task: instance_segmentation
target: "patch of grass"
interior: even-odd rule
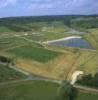
[[[88,52],[84,51],[80,51],[81,55],[77,62],[77,67],[79,70],[83,70],[86,74],[92,73],[90,74],[96,74],[94,73],[98,72],[98,36],[97,32],[98,34],[98,29],[89,29],[89,34],[86,34],[84,37],[85,39],[89,41],[96,51],[86,51]]]
[[[79,92],[78,96],[76,100],[98,100],[98,94],[89,93],[83,92]]]
[[[57,94],[58,96],[58,91],[59,85],[55,83],[48,82],[42,81],[26,81],[28,82],[23,82],[11,84],[5,85],[7,86],[3,85],[4,86],[0,87],[0,100],[14,100],[12,99],[17,100],[59,100]],[[97,100],[98,98],[98,94],[97,94],[82,92],[78,91],[80,92],[78,93],[76,98],[73,100]],[[64,99],[66,100],[66,98]]]
[[[28,81],[30,82],[26,82],[22,83],[22,82],[18,84],[15,84],[6,86],[0,87],[0,100],[56,100],[57,91],[58,85],[50,82],[36,81]]]
[[[9,37],[7,38],[0,38],[0,49],[7,49],[15,47],[22,45],[29,43],[28,42],[22,39],[15,37],[11,37],[13,38]]]
[[[12,30],[4,26],[0,26],[0,32],[12,32]]]
[[[1,50],[5,50],[14,48],[23,46],[24,45],[30,45],[30,44],[37,47],[42,47],[42,45],[38,43],[32,41],[28,41],[23,38],[17,37],[4,37],[6,38],[2,37],[4,38],[0,38],[0,48]],[[9,35],[10,35],[10,34],[9,33]]]
[[[98,55],[97,57],[96,52],[88,51],[80,51],[80,55],[78,59],[77,61],[76,59],[76,62],[75,67],[79,70],[85,71],[83,72],[86,74],[90,74],[88,73],[95,74],[97,72],[98,72],[97,68],[98,69],[97,63]]]
[[[71,35],[76,36],[78,35],[76,34],[71,34],[59,32],[60,33],[52,32],[45,32],[41,33],[44,35],[44,41],[49,40],[53,40],[63,38],[70,36],[73,36]]]
[[[85,37],[91,44],[94,48],[98,50],[98,28],[94,29],[90,29],[88,30],[90,34],[85,35],[84,39]]]
[[[27,77],[25,75],[12,69],[5,65],[0,64],[0,82],[4,82],[9,81],[21,79]]]
[[[35,47],[31,46],[27,45],[29,46],[18,47],[20,48],[15,48],[11,50],[7,51],[9,52],[16,55],[18,57],[32,59],[36,61],[38,61],[44,63],[48,61],[53,59],[61,54],[62,53],[56,52],[42,48]]]

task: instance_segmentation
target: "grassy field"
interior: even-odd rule
[[[18,57],[24,58],[25,60],[25,58],[28,59],[32,59],[36,61],[43,62],[44,63],[55,58],[56,57],[60,55],[60,53],[58,52],[53,52],[53,51],[42,48],[35,47],[31,46],[24,46],[17,48],[16,48],[8,51],[13,54],[14,54]]]
[[[14,84],[10,84],[5,86],[0,87],[0,100],[14,100],[12,99],[17,100],[51,100],[49,99],[54,100],[59,100],[57,94],[58,96],[58,91],[59,85],[54,83],[41,81],[29,81],[27,82],[26,82],[22,83],[24,82]],[[73,100],[97,100],[98,98],[98,94],[89,93],[83,92],[79,92],[76,99]]]
[[[44,69],[42,67],[43,65],[45,69],[47,65],[47,70],[54,70],[49,72],[54,73],[52,72],[57,73],[60,73],[58,74],[58,77],[63,75],[64,71],[66,71],[65,72],[64,76],[68,76],[66,75],[70,72],[69,71],[72,73],[76,70],[80,70],[84,71],[85,74],[89,73],[96,74],[94,73],[98,72],[98,62],[97,64],[98,55],[97,51],[84,50],[69,48],[61,48],[55,49],[54,47],[48,46],[46,44],[45,49],[43,45],[36,43],[36,42],[41,41],[43,41],[55,39],[62,38],[66,36],[70,36],[72,34],[66,34],[66,32],[64,33],[47,32],[48,28],[45,32],[28,32],[28,35],[24,35],[26,34],[25,32],[21,32],[2,34],[0,40],[0,51],[4,51],[5,55],[7,53],[11,55],[20,59],[25,59],[26,62],[23,62],[27,64],[26,65],[32,66],[32,67],[37,65],[28,63],[29,62],[28,59],[33,62],[33,61],[37,61],[38,62],[37,67],[40,68],[40,66],[43,70],[39,69],[39,73],[43,73],[43,71]],[[83,35],[84,38],[90,42],[92,46],[96,49],[98,48],[97,43],[97,37],[96,37],[98,30],[96,29],[87,30],[89,31],[89,34],[87,34]],[[53,60],[58,58],[62,51],[64,51],[63,54],[67,56],[60,58],[60,60]],[[48,64],[42,65],[38,64],[41,63],[47,63]],[[76,58],[77,54],[79,55],[78,59]],[[20,63],[17,65],[21,65],[22,69],[23,67],[24,65],[22,66]],[[18,37],[14,36],[16,35],[21,35]],[[55,66],[53,67],[51,69],[51,66]],[[65,60],[65,62],[62,61]],[[62,63],[62,64],[60,63],[61,61]],[[31,70],[33,68],[29,69]],[[35,69],[34,67],[33,71]],[[45,72],[44,76],[46,74]],[[59,75],[59,74],[61,73],[61,75]],[[92,37],[93,34],[93,39]],[[51,62],[49,63],[46,62]],[[37,41],[35,42],[33,41]],[[23,63],[22,61],[21,63]],[[55,69],[55,72],[54,71]]]
[[[92,44],[94,48],[98,50],[98,28],[94,29],[90,29],[88,30],[90,34],[86,35],[85,38]]]
[[[17,100],[51,100],[49,99],[54,100],[56,100],[57,90],[58,85],[57,84],[49,83],[51,82],[36,81],[32,81],[30,82],[26,82],[17,84],[9,85],[1,87],[0,86],[0,91],[3,91],[1,92],[0,93],[0,100],[14,100],[12,99]]]
[[[30,69],[29,71],[33,73],[34,71],[31,70],[36,70],[34,66],[37,66],[38,69],[39,67],[39,71],[37,68],[37,71],[40,73],[44,73],[44,75],[47,74],[43,71],[46,70],[52,70],[50,71],[51,75],[52,75],[52,73],[56,73],[54,75],[59,77],[63,76],[62,77],[68,76],[66,75],[70,72],[72,73],[76,70],[80,70],[84,71],[85,74],[89,73],[96,74],[94,73],[98,72],[98,62],[97,64],[98,55],[96,51],[84,50],[69,48],[57,48],[49,46],[45,46],[47,48],[44,48],[44,46],[37,43],[33,42],[34,41],[38,42],[39,40],[43,41],[55,39],[62,38],[68,35],[69,34],[63,33],[57,33],[47,32],[47,29],[46,32],[28,32],[28,35],[24,35],[26,34],[25,32],[21,32],[2,34],[0,40],[0,50],[4,51],[4,53],[7,53],[11,55],[20,59],[25,59],[24,61],[19,63],[18,65],[22,67],[24,70],[23,66],[29,66]],[[97,49],[97,41],[94,41],[98,39],[95,39],[91,38],[93,33],[93,36],[96,38],[98,38],[94,36],[97,34],[97,29],[89,30],[89,34],[83,35],[84,38],[88,40],[91,44],[91,45],[95,44]],[[60,56],[59,55],[63,54],[61,53],[58,52],[62,52],[62,50],[65,56],[66,57],[62,57],[59,59],[57,59]],[[32,61],[32,62],[37,60],[38,64],[35,65],[35,62],[32,64],[27,62],[30,62],[28,60]],[[44,63],[48,63],[47,64],[41,65],[39,63]],[[19,37],[15,37],[15,35],[20,35]],[[78,59],[77,59],[76,55],[79,55]],[[31,69],[30,66],[32,66],[33,67]],[[55,66],[53,67],[51,69],[51,66]],[[46,69],[46,65],[48,68]],[[51,62],[49,63],[46,62]],[[26,69],[28,72],[27,68]],[[65,59],[65,63],[64,61]],[[53,59],[56,59],[56,60]],[[60,63],[61,62],[63,63]],[[57,73],[59,74],[56,74]]]
[[[74,58],[72,53],[61,48],[57,48],[49,46],[50,47],[46,46],[45,47],[39,43],[33,42],[33,38],[35,38],[36,41],[38,39],[34,37],[33,36],[31,32],[27,33],[30,34],[26,36],[24,32],[15,32],[13,33],[9,33],[1,34],[0,39],[0,54],[9,55],[16,60],[16,57],[19,62],[17,63],[18,67],[31,73],[40,73],[40,75],[55,77],[57,78],[58,77],[64,78],[65,77],[65,73],[67,75],[74,60],[73,58]],[[53,38],[56,38],[60,36],[60,34],[58,34],[58,36]],[[19,35],[19,37],[16,37],[16,35]],[[62,55],[64,52],[64,57]],[[62,57],[59,58],[59,56],[62,56]],[[64,71],[66,70],[66,73]],[[42,63],[44,64],[39,64]],[[35,62],[36,60],[36,64]],[[37,34],[36,35],[37,37]],[[66,53],[67,52],[69,53]],[[38,69],[35,69],[36,68]]]
[[[27,77],[23,74],[8,67],[8,66],[0,64],[0,82],[4,82],[9,81],[22,79]]]
[[[9,49],[14,47],[21,46],[21,45],[28,44],[28,42],[22,39],[15,37],[10,37],[6,38],[0,38],[0,49],[3,50]]]
[[[98,70],[98,30],[97,17],[95,20],[95,17],[91,20],[87,18],[87,22],[84,17],[84,21],[77,18],[74,19],[73,17],[67,18],[67,17],[62,20],[57,20],[60,16],[56,19],[56,16],[53,20],[46,18],[47,20],[46,22],[43,17],[41,20],[40,17],[37,20],[36,18],[32,19],[33,18],[27,19],[26,18],[14,19],[10,20],[0,19],[0,55],[10,56],[13,60],[15,62],[15,66],[20,69],[28,72],[32,74],[43,76],[54,79],[61,80],[68,79],[69,81],[72,77],[73,72],[77,71],[75,70],[80,70],[84,72],[84,74],[95,74]],[[26,76],[4,65],[0,64],[0,83],[1,81],[0,88],[0,100],[56,100],[58,99],[57,94],[59,86],[59,85],[55,84],[55,83],[39,81],[31,81],[19,82],[18,80],[20,79],[24,79],[27,77]],[[70,36],[81,36],[90,43],[94,50],[78,49],[73,48],[69,47],[61,48],[57,47],[53,47],[49,45],[44,45],[43,42],[50,40],[60,39],[61,38],[67,37]],[[79,92],[76,99],[74,100],[97,100],[98,98],[98,94],[95,94],[83,91]],[[4,85],[2,82],[6,82],[10,81],[10,83],[13,79],[18,81],[17,83],[12,83]],[[81,32],[87,33],[89,34],[81,34]]]
[[[39,29],[35,31],[21,32],[7,33],[0,33],[1,34],[0,39],[0,51],[2,51],[1,54],[4,50],[4,53],[7,53],[20,59],[24,59],[28,61],[28,59],[33,62],[33,61],[37,61],[39,66],[37,67],[40,67],[40,64],[38,63],[42,63],[51,62],[41,66],[47,67],[45,66],[50,67],[49,70],[53,70],[54,74],[55,73],[61,73],[61,77],[63,72],[68,73],[72,73],[76,70],[80,70],[85,71],[83,72],[87,74],[89,73],[96,74],[94,73],[98,72],[98,65],[97,61],[98,57],[98,43],[97,35],[98,29],[91,29],[85,30],[89,33],[81,36],[85,39],[90,42],[90,44],[97,50],[95,51],[88,50],[84,50],[69,48],[65,49],[67,48],[53,49],[55,48],[50,46],[50,47],[46,45],[44,49],[44,46],[42,45],[34,42],[41,42],[49,40],[57,39],[66,37],[67,36],[79,35],[80,36],[82,34],[76,34],[66,33],[68,32],[72,32],[70,28],[64,25],[64,23],[60,22],[59,21],[59,25],[57,22],[54,22],[53,26],[49,25],[50,24],[45,23],[39,22],[39,24],[33,23],[29,23],[25,25],[32,28],[35,28]],[[67,56],[60,58],[60,62],[57,60],[53,60],[56,59],[57,59],[60,54],[59,51],[61,52],[65,50],[64,56],[65,55]],[[30,65],[27,61],[27,64],[25,65],[35,66],[35,63]],[[42,71],[43,70],[39,69],[40,73],[42,73]],[[79,55],[78,59],[76,58],[77,54]],[[62,62],[64,58],[65,62]],[[62,72],[58,72],[58,68],[60,71]],[[55,68],[51,67],[52,66],[56,67]],[[18,35],[19,35],[19,37],[15,36]],[[57,70],[54,72],[54,69]],[[60,63],[61,61],[62,63],[62,64]],[[42,23],[42,27],[41,24],[41,23]],[[22,64],[17,64],[20,65]],[[25,35],[26,34],[28,35]],[[48,68],[47,69],[48,71]],[[52,74],[52,71],[51,72]]]
[[[13,31],[7,28],[8,27],[0,26],[0,32],[13,32]]]
[[[78,35],[76,34],[68,34],[65,32],[61,33],[63,32],[57,32],[59,33],[53,32],[43,32],[42,35],[43,33],[44,41],[51,40],[53,40],[63,38],[70,36],[73,36],[71,35],[76,36]]]
[[[98,98],[98,94],[89,93],[83,92],[79,92],[79,93],[76,100],[97,100]]]
[[[88,52],[84,51],[81,51],[81,55],[80,58],[77,63],[77,67],[82,70],[86,73],[90,73],[95,74],[97,71],[98,73],[98,61],[97,63],[98,57],[98,40],[97,42],[98,38],[98,34],[96,33],[98,33],[98,29],[90,29],[89,32],[89,34],[85,35],[85,38],[90,42],[93,47],[94,47],[95,51],[86,51]]]
[[[34,40],[30,38],[32,38],[33,37],[34,38],[33,36],[29,35],[30,36],[25,36],[23,35],[27,33],[10,33],[2,34],[0,33],[1,34],[0,39],[0,50],[7,50],[8,49],[20,47],[27,44],[27,45],[31,45],[30,44],[37,47],[41,47],[42,45],[38,43],[34,42]],[[28,37],[29,37],[29,38],[28,39]],[[35,39],[35,40],[36,40],[37,39]]]

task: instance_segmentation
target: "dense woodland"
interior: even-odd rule
[[[98,17],[97,15],[89,16],[85,16],[77,15],[79,16],[71,15],[73,16],[69,15],[66,15],[68,16],[61,15],[63,16],[39,16],[35,17],[37,16],[33,17],[35,16],[31,17],[18,17],[2,18],[0,20],[0,27],[6,27],[17,32],[24,31],[31,31],[33,26],[33,22],[34,23],[44,22],[48,24],[46,25],[53,25],[53,21],[54,23],[59,21],[63,22],[66,26],[74,28],[80,28],[78,29],[83,28],[85,29],[90,28],[98,28]],[[42,26],[38,24],[36,27],[34,24],[34,28],[38,28],[42,27]],[[32,23],[32,27],[29,25],[28,24],[29,24]],[[26,26],[28,25],[28,27]]]

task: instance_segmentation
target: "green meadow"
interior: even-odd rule
[[[19,72],[14,70],[15,69],[10,68],[6,65],[0,64],[0,83],[3,82],[11,81],[16,80],[27,78],[25,77],[27,76]]]
[[[23,46],[18,48],[17,48],[7,51],[9,52],[16,55],[18,57],[24,58],[27,59],[33,59],[33,60],[45,63],[46,62],[53,59],[61,54],[62,53],[56,52],[42,48],[30,46]]]
[[[0,87],[0,100],[14,100],[12,99],[17,100],[28,100],[26,99],[33,100],[51,100],[49,99],[54,100],[59,100],[58,97],[58,93],[59,85],[55,83],[40,81],[30,81],[26,82],[23,82],[11,84],[5,85],[7,86],[3,85],[4,86]],[[88,93],[84,92],[80,92],[76,95],[78,96],[73,100],[97,100],[98,98],[98,94],[89,93],[88,91]]]

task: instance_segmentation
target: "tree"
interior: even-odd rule
[[[76,92],[72,85],[68,82],[67,81],[63,81],[59,89],[58,95],[58,99],[61,100],[73,100],[76,95]]]

